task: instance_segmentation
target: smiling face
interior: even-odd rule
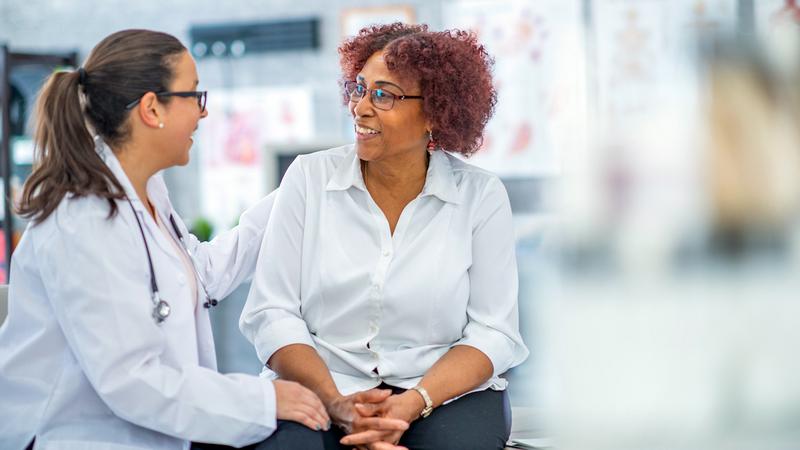
[[[186,165],[189,161],[189,152],[193,142],[193,133],[197,129],[199,121],[208,115],[207,110],[202,112],[195,97],[185,97],[171,96],[164,106],[165,114],[164,121],[165,127],[159,131],[160,138],[164,144],[163,150],[167,166],[178,165]],[[184,52],[177,58],[174,68],[173,79],[168,91],[175,92],[196,91],[199,82],[195,62],[188,52]]]
[[[395,99],[394,106],[388,111],[376,108],[370,100],[370,95],[366,95],[358,101],[351,101],[349,107],[353,117],[357,139],[356,148],[360,159],[367,161],[379,161],[407,157],[409,152],[422,152],[427,148],[429,124],[422,111],[422,102],[417,99]],[[389,71],[383,58],[383,52],[379,51],[373,54],[366,62],[356,78],[356,82],[369,89],[381,89],[396,96],[411,95],[421,95],[418,83],[414,80],[403,79]]]

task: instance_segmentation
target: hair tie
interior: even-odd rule
[[[87,74],[84,68],[80,67],[77,71],[79,75],[79,85],[85,85]]]

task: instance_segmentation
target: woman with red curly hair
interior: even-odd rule
[[[511,209],[506,191],[497,176],[463,162],[452,153],[471,154],[480,147],[483,130],[494,109],[496,96],[491,77],[492,60],[473,34],[461,31],[430,32],[426,26],[395,24],[366,28],[340,47],[345,102],[349,105],[357,138],[355,144],[298,157],[285,174],[276,200],[249,297],[240,321],[240,329],[254,345],[268,375],[299,382],[318,394],[338,428],[310,433],[308,448],[340,449],[341,445],[372,449],[502,449],[508,437],[510,416],[502,373],[522,362],[529,354],[518,332],[517,279]],[[409,424],[407,429],[388,419],[400,419]]]

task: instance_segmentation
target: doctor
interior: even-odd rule
[[[270,448],[277,428],[305,426],[310,431],[329,428],[329,417],[316,395],[298,384],[238,374],[223,375],[217,372],[208,309],[252,274],[273,201],[270,195],[242,215],[239,226],[206,244],[193,237],[172,207],[160,170],[188,163],[193,133],[205,115],[206,92],[197,90],[198,79],[195,64],[185,47],[171,35],[143,30],[126,30],[110,35],[97,45],[79,71],[53,73],[39,97],[36,128],[37,164],[24,187],[18,209],[21,215],[32,220],[12,258],[9,314],[0,331],[0,449],[187,449],[195,442],[241,446],[262,441],[261,448]]]

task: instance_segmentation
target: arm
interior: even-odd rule
[[[506,190],[498,178],[494,177],[487,183],[482,200],[477,208],[472,237],[472,264],[468,271],[470,282],[470,295],[466,310],[467,320],[461,339],[452,347],[467,346],[482,353],[491,364],[491,371],[481,380],[480,385],[491,377],[499,375],[524,361],[528,355],[528,350],[522,340],[519,330],[518,305],[518,277],[511,207]],[[465,384],[457,396],[478,387]],[[439,398],[438,394],[430,392],[433,397]]]
[[[387,399],[392,391],[374,389],[347,396],[343,396],[338,390],[326,365],[313,348],[302,344],[293,344],[282,348],[275,352],[269,361],[269,366],[283,379],[297,382],[309,388],[319,397],[329,413],[333,422],[346,431],[374,428],[388,430],[407,430],[407,422],[388,419],[374,419],[364,418],[357,414],[355,408],[355,403],[378,403]]]
[[[240,320],[240,330],[255,347],[260,360],[264,362],[283,379],[299,382],[319,395],[335,424],[347,429],[359,426],[352,422],[358,418],[354,408],[355,399],[366,402],[383,401],[390,393],[373,390],[345,397],[337,389],[326,365],[315,349],[315,345],[301,312],[301,280],[303,249],[303,241],[307,203],[306,195],[307,187],[303,165],[306,160],[301,156],[289,167],[279,189],[258,260],[252,286]],[[383,419],[379,421],[369,420],[374,426],[401,427],[408,426],[402,422]]]
[[[303,344],[290,344],[276,351],[268,361],[268,365],[283,379],[297,382],[312,389],[327,407],[341,396],[333,380],[327,367],[315,349]]]
[[[458,345],[452,348],[436,362],[423,378],[419,384],[427,390],[433,403],[434,409],[446,401],[470,391],[478,387],[492,376],[492,362],[480,351],[470,346]],[[362,418],[375,417],[396,418],[410,423],[418,419],[425,406],[424,398],[417,391],[410,389],[401,394],[395,395],[378,404],[360,402],[356,404],[356,410]],[[345,445],[367,445],[372,450],[392,449],[384,445],[398,443],[404,430],[384,430],[368,429],[355,432],[342,439],[341,443]]]
[[[56,318],[77,361],[97,394],[118,417],[140,426],[183,439],[240,446],[265,439],[275,428],[276,418],[274,385],[266,380],[238,374],[224,375],[200,366],[172,366],[161,360],[167,346],[162,329],[153,321],[145,253],[138,230],[125,220],[133,221],[129,211],[123,207],[116,218],[107,220],[107,206],[100,199],[81,199],[68,202],[57,211],[46,233],[37,235],[37,258],[41,265],[42,278]]]
[[[276,193],[273,191],[243,213],[237,226],[219,235],[209,242],[201,242],[193,235],[187,232],[185,226],[175,214],[175,217],[184,236],[187,247],[192,254],[198,270],[206,283],[209,294],[212,298],[221,299],[226,297],[243,282],[251,278],[255,269],[257,259],[262,240],[268,223]]]
[[[427,371],[419,384],[427,390],[435,408],[451,399],[471,391],[497,375],[520,363],[527,357],[528,351],[521,339],[518,328],[517,295],[517,269],[514,251],[515,245],[511,209],[507,194],[499,179],[493,178],[485,188],[484,197],[477,209],[473,231],[472,250],[473,260],[469,270],[470,284],[470,296],[466,311],[468,320],[461,339]],[[379,405],[359,405],[358,410],[361,415],[396,417],[410,422],[418,418],[425,405],[422,397],[417,391],[410,390],[392,397]],[[372,438],[365,434],[358,436],[352,435],[343,443],[348,444],[360,443],[362,438]]]

